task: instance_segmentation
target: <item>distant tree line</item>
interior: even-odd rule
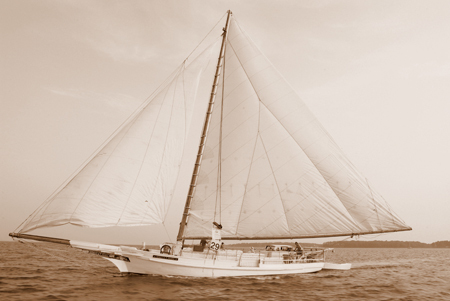
[[[439,241],[429,244],[416,241],[332,241],[323,243],[323,247],[332,248],[450,248],[450,241]]]
[[[264,249],[266,247],[265,246],[273,244],[278,245],[292,245],[293,247],[294,243],[292,242],[271,242],[259,243],[251,242],[249,243],[235,243],[231,244],[231,242],[229,245],[235,248],[249,248],[251,247]],[[320,247],[323,245],[315,243],[310,243],[298,242],[300,243],[302,247]],[[226,240],[224,244],[227,244]]]

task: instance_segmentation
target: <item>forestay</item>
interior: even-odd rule
[[[383,199],[371,189],[363,176],[355,169],[332,139],[294,91],[259,50],[241,30],[236,21],[232,18],[226,45],[225,67],[211,122],[196,189],[190,208],[188,222],[182,238],[210,237],[212,222],[218,220],[223,226],[221,239],[249,239],[313,237],[406,230],[410,228],[393,213]]]

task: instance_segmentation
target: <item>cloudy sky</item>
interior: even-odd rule
[[[189,54],[224,14],[230,8],[243,28],[304,100],[352,161],[413,231],[377,236],[372,239],[391,240],[410,240],[428,242],[450,239],[450,2],[421,0],[341,1],[272,0],[246,1],[169,1],[165,0],[133,1],[30,1],[1,0],[0,5],[0,196],[0,240],[8,240],[8,235],[38,207],[104,140],[130,114],[140,105]],[[169,226],[167,233],[159,227],[152,227],[111,231],[102,229],[86,232],[69,228],[70,238],[92,240],[100,234],[104,242],[138,243],[144,239],[150,244],[173,239],[177,228]],[[63,229],[53,235],[64,237]]]

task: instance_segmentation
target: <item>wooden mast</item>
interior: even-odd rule
[[[197,157],[194,168],[191,180],[189,191],[187,196],[184,210],[177,237],[177,241],[181,241],[182,239],[187,222],[190,206],[196,186],[198,178],[199,171],[205,146],[206,139],[213,110],[215,99],[216,94],[219,83],[219,79],[222,68],[223,61],[225,53],[225,43],[227,39],[228,35],[228,31],[230,20],[231,14],[232,14],[231,10],[228,10],[226,24],[224,29],[222,43],[219,56],[215,74],[214,81],[207,111],[205,119],[201,138],[198,151]]]

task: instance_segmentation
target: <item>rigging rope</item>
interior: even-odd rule
[[[222,173],[221,171],[222,151],[223,129],[223,116],[224,100],[225,78],[225,71],[227,43],[224,43],[224,50],[222,68],[222,75],[221,108],[220,124],[219,137],[219,142],[218,165],[218,175],[217,179],[216,200],[214,216],[214,222],[216,219],[217,208],[218,206],[219,218],[219,223],[221,226],[221,191],[222,181],[221,177]]]
[[[163,222],[162,224],[166,234],[170,243],[173,243],[173,241],[170,236],[166,227],[165,223]]]
[[[228,13],[225,13],[214,26],[202,40],[194,49],[187,57],[185,61],[186,62],[189,58],[195,51],[203,42],[211,33],[223,19],[227,14]]]

